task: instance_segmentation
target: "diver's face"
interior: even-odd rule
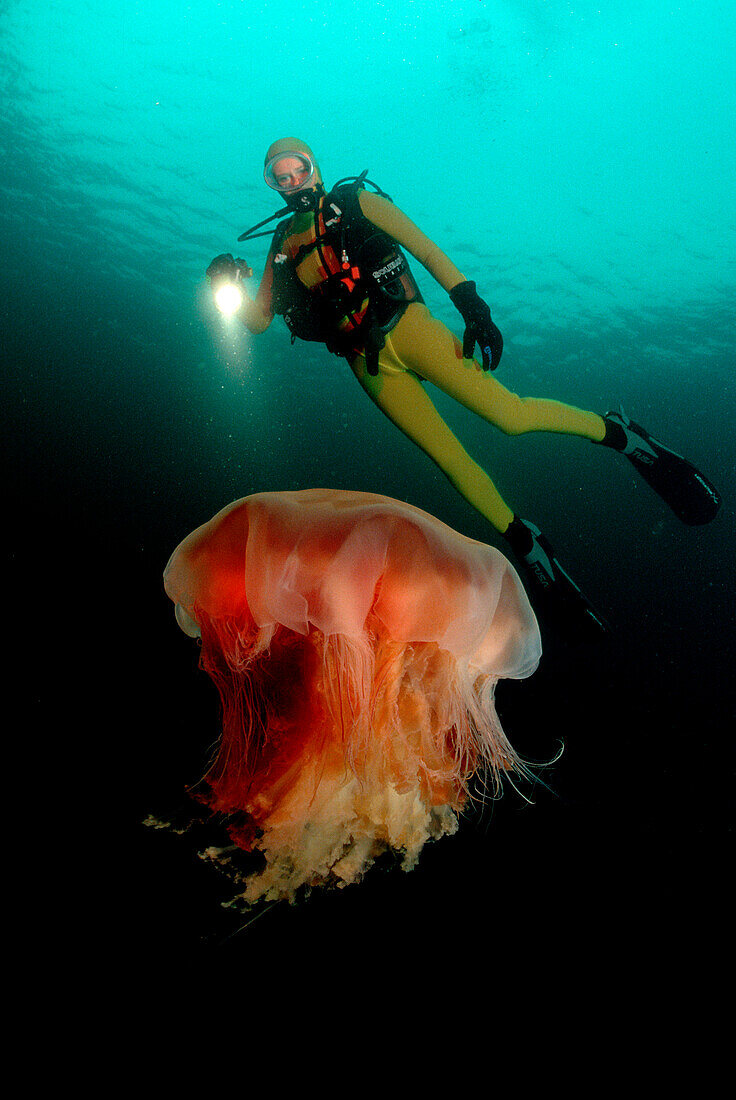
[[[298,190],[305,184],[312,174],[309,168],[301,157],[287,155],[274,163],[272,171],[274,181],[280,190],[291,192]]]

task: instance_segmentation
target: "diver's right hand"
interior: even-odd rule
[[[216,280],[237,281],[245,278],[249,278],[253,275],[253,271],[246,261],[240,258],[234,259],[231,253],[217,255],[212,261],[206,271],[206,275],[212,283]]]
[[[463,359],[472,358],[476,341],[479,345],[482,353],[482,367],[484,371],[495,370],[500,360],[503,349],[503,338],[501,332],[492,320],[489,305],[478,295],[475,281],[465,281],[458,284],[449,291],[451,299],[463,317],[466,326],[463,339]]]

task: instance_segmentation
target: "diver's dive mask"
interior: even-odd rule
[[[290,209],[305,211],[316,209],[320,198],[324,193],[324,188],[318,178],[315,183],[316,169],[310,157],[300,152],[283,151],[273,156],[266,164],[264,171],[264,178],[267,185],[281,194]]]

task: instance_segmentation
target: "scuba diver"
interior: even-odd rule
[[[503,340],[484,299],[444,253],[364,174],[341,181],[327,193],[312,149],[295,137],[274,142],[265,158],[264,181],[282,196],[287,206],[240,235],[239,242],[272,233],[255,231],[280,216],[255,299],[241,294],[235,313],[253,335],[263,333],[276,314],[283,317],[293,337],[322,342],[334,353],[345,358],[362,387],[381,411],[434,461],[462,495],[501,534],[523,568],[533,596],[565,625],[606,632],[606,623],[561,566],[551,544],[535,524],[514,513],[483,468],[467,452],[436,410],[424,383],[429,382],[508,435],[540,431],[575,435],[622,453],[686,525],[712,521],[720,505],[719,493],[696,469],[620,412],[598,414],[548,399],[516,396],[491,376],[502,356]],[[462,343],[426,307],[403,250],[419,261],[449,295],[465,323]],[[206,270],[214,293],[240,285],[254,274],[248,263],[229,254],[217,256]],[[473,358],[476,342],[481,349],[480,362]]]

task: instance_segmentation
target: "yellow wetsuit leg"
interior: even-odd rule
[[[464,497],[501,532],[505,532],[514,515],[487,474],[469,455],[440,416],[417,376],[429,380],[447,394],[510,436],[536,430],[571,434],[598,441],[603,439],[606,425],[598,414],[546,399],[520,398],[506,389],[473,361],[463,360],[461,345],[445,325],[433,318],[426,307],[417,303],[410,305],[397,325],[388,335],[379,357],[379,372],[377,376],[368,375],[362,355],[351,363],[354,373],[376,405],[410,438],[432,458]]]

